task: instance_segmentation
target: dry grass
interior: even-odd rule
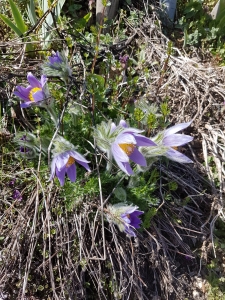
[[[195,138],[189,149],[180,149],[191,154],[195,162],[194,168],[172,163],[165,165],[160,161],[155,164],[161,175],[158,192],[160,202],[157,215],[152,218],[150,228],[139,233],[135,240],[131,240],[117,230],[114,225],[103,222],[102,202],[104,198],[90,199],[69,213],[65,208],[63,202],[58,196],[58,191],[53,184],[42,186],[39,170],[27,169],[13,173],[3,165],[0,185],[2,192],[0,214],[0,231],[3,238],[0,242],[0,288],[7,299],[156,299],[193,299],[193,288],[191,278],[195,276],[201,276],[201,266],[206,263],[208,247],[211,243],[214,224],[218,216],[223,216],[224,186],[225,173],[224,168],[224,113],[222,107],[225,95],[224,82],[224,69],[210,64],[195,53],[191,59],[181,50],[174,48],[172,54],[168,53],[168,40],[155,25],[156,18],[154,14],[145,18],[137,29],[127,22],[127,27],[131,37],[126,44],[127,51],[134,46],[142,45],[145,52],[145,59],[137,67],[137,72],[140,79],[138,83],[146,93],[140,97],[146,97],[150,102],[159,103],[167,97],[171,108],[171,123],[177,123],[194,119],[190,130]],[[27,201],[13,203],[7,183],[11,175],[33,178],[31,189],[26,191]],[[164,184],[174,180],[178,186],[178,192],[172,194],[171,201],[165,200]],[[4,92],[12,96],[13,79],[7,77],[13,68],[8,71],[6,62],[2,61],[5,66],[4,73],[8,79]],[[18,67],[24,67],[24,56],[20,55]],[[149,69],[150,77],[146,77],[145,68]],[[11,46],[11,41],[3,45]],[[213,157],[209,163],[209,156]],[[209,180],[205,179],[207,174]]]

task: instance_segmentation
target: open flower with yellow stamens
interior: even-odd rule
[[[138,133],[134,131],[134,128],[132,128],[133,131],[128,132],[124,131],[118,135],[115,141],[111,146],[112,154],[116,162],[122,171],[130,175],[134,174],[133,170],[131,168],[129,161],[130,160],[141,166],[146,167],[147,165],[146,160],[143,155],[139,152],[138,147],[139,146],[155,146],[155,143],[154,143],[149,139],[143,136],[136,134]]]
[[[30,71],[27,76],[27,79],[30,85],[26,88],[22,86],[16,86],[16,91],[13,93],[18,97],[20,98],[25,102],[21,103],[21,108],[26,108],[32,105],[39,105],[41,104],[43,100],[47,98],[45,86],[47,81],[47,79],[45,75],[43,75],[42,74],[40,82]]]
[[[63,186],[65,181],[65,177],[66,173],[67,175],[71,181],[71,182],[75,182],[76,178],[76,163],[82,165],[87,171],[91,171],[88,165],[89,161],[88,161],[79,153],[74,149],[76,149],[74,145],[61,136],[57,136],[53,142],[54,146],[53,155],[53,159],[51,165],[51,175],[49,180],[53,180],[55,176],[58,177],[61,186]]]
[[[75,182],[76,180],[76,162],[83,166],[87,171],[91,171],[88,165],[88,161],[79,153],[73,150],[69,150],[69,151],[64,152],[54,157],[51,164],[51,173],[50,180],[52,180],[56,176],[59,180],[61,186],[63,186],[65,181],[65,175],[67,174],[71,182]]]
[[[110,171],[112,167],[112,157],[113,157],[121,170],[127,174],[130,175],[134,174],[129,162],[131,160],[136,163],[142,166],[146,166],[146,161],[143,155],[139,152],[138,147],[143,146],[149,147],[150,146],[156,146],[156,144],[148,138],[141,135],[143,131],[135,128],[128,127],[127,123],[122,119],[117,127],[115,123],[109,121],[108,123],[102,122],[94,131],[94,136],[95,136],[98,148],[107,154],[108,159],[107,170]]]
[[[122,120],[119,125],[125,128],[121,133],[120,132],[111,146],[111,152],[116,162],[122,171],[129,175],[135,174],[131,168],[129,161],[130,160],[141,166],[147,166],[146,160],[144,156],[139,152],[138,147],[141,146],[156,146],[156,144],[148,138],[139,134],[143,131],[138,129],[132,128],[127,127],[126,122]]]

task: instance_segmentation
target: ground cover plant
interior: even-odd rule
[[[162,12],[156,3],[141,3],[141,10],[127,6],[122,9],[115,24],[102,20],[101,25],[97,25],[91,12],[94,8],[91,0],[88,7],[79,5],[72,11],[70,2],[66,3],[58,20],[54,18],[55,1],[47,11],[39,11],[37,27],[33,24],[19,37],[7,33],[5,25],[1,23],[4,41],[1,46],[1,155],[0,262],[0,290],[2,299],[206,299],[210,297],[221,299],[224,270],[215,271],[214,266],[223,260],[223,236],[221,232],[223,222],[224,172],[224,90],[223,67],[215,67],[201,61],[198,55],[199,49],[189,57],[176,47],[165,34],[160,18]],[[39,33],[43,26],[52,33],[48,41]],[[25,11],[20,7],[22,17],[28,23]],[[216,221],[218,225],[215,240],[213,231]],[[50,25],[47,21],[48,13],[52,16]],[[30,42],[33,48],[30,53],[27,46]],[[213,259],[216,252],[221,253]]]

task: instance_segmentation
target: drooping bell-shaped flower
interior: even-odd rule
[[[71,182],[75,182],[76,180],[76,163],[80,164],[81,165],[88,171],[90,171],[90,169],[88,165],[88,161],[79,153],[73,150],[71,150],[62,153],[54,157],[51,164],[51,173],[50,180],[51,180],[56,176],[59,180],[61,186],[63,186],[65,182],[65,175],[67,174]]]
[[[98,126],[94,133],[97,142],[97,146],[104,152],[106,152],[109,160],[109,165],[108,170],[110,170],[112,158],[113,157],[121,170],[129,175],[133,174],[129,161],[131,160],[136,163],[142,166],[146,166],[146,161],[143,155],[139,152],[138,147],[141,146],[155,146],[156,144],[148,138],[139,134],[144,131],[134,128],[128,127],[126,122],[122,119],[117,127],[112,121],[107,123],[103,122]]]
[[[67,57],[63,51],[61,52],[57,51],[56,54],[54,51],[52,55],[53,56],[48,57],[48,61],[46,62],[42,65],[43,73],[47,76],[55,76],[59,77],[63,79],[65,83],[68,83],[69,78],[72,74],[72,71],[68,63]]]
[[[109,205],[106,210],[106,216],[109,222],[111,221],[112,222],[117,225],[119,229],[121,232],[125,232],[128,236],[135,237],[136,237],[135,229],[141,228],[140,227],[141,221],[139,218],[139,216],[144,213],[138,209],[138,206],[127,205],[124,203],[120,203],[113,205]]]
[[[36,105],[40,106],[43,105],[49,96],[46,86],[47,79],[45,75],[43,75],[42,74],[40,82],[30,71],[27,76],[27,79],[30,85],[26,88],[22,86],[16,86],[16,90],[14,93],[16,96],[22,99],[23,103],[20,104],[21,108],[26,108],[31,106],[32,105]]]
[[[75,182],[76,180],[76,163],[82,165],[87,171],[91,171],[88,165],[89,161],[86,160],[81,154],[74,150],[75,149],[74,145],[67,141],[62,137],[57,137],[54,143],[55,145],[54,156],[52,160],[51,167],[51,175],[49,180],[53,180],[55,176],[59,179],[60,185],[63,186],[65,182],[65,175],[67,174],[71,182]]]

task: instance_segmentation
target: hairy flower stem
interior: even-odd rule
[[[56,128],[58,124],[58,117],[56,113],[55,109],[53,105],[49,106],[48,105],[44,106],[50,116],[52,121],[54,122],[55,126]]]
[[[111,151],[107,151],[107,157],[108,159],[106,169],[108,172],[111,172],[112,168],[112,152]]]

